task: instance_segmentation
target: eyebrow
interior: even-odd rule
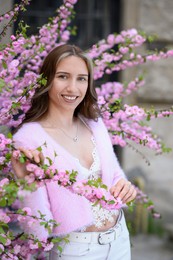
[[[70,73],[62,71],[58,71],[57,73],[56,71],[56,74],[60,74],[61,73],[69,75]],[[84,76],[89,77],[89,75],[87,74],[78,74],[78,76]]]

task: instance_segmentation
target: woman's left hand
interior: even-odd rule
[[[120,198],[122,200],[123,204],[126,203],[130,202],[130,201],[134,200],[137,194],[137,192],[134,185],[129,181],[123,178],[122,178],[115,185],[111,187],[110,192],[115,198]]]

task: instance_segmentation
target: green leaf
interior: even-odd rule
[[[2,61],[2,65],[4,69],[7,69],[7,65],[5,61],[3,59]]]
[[[108,187],[104,184],[102,184],[101,187],[107,190],[108,190]]]
[[[63,238],[57,237],[55,239],[54,237],[51,241],[51,242],[56,243],[60,242],[62,239]]]
[[[42,150],[41,146],[40,145],[36,150],[38,150],[40,153]]]
[[[146,120],[149,121],[150,121],[151,117],[150,113],[149,115],[148,113]]]
[[[45,222],[40,222],[41,227],[42,226],[46,226],[47,223]]]
[[[44,51],[45,49],[45,48],[42,44],[39,49],[39,51],[40,53]]]
[[[0,235],[0,243],[2,243],[4,245],[6,243],[7,239]]]
[[[48,157],[45,158],[49,161],[49,164],[52,165],[52,160]]]
[[[8,224],[4,223],[5,222],[0,222],[0,234],[2,230],[8,231],[9,229],[9,228]]]
[[[5,81],[1,78],[0,79],[0,89],[2,92],[2,89],[5,85]]]
[[[11,108],[15,109],[19,107],[20,107],[20,102],[12,102]]]
[[[115,202],[116,201],[112,200],[107,203],[109,204],[115,204]]]
[[[11,153],[7,153],[5,157],[6,157],[7,160],[10,160],[12,155]]]
[[[47,215],[41,213],[41,211],[39,209],[38,212],[39,213],[41,218],[43,218]]]
[[[25,163],[25,161],[26,161],[24,157],[20,157],[19,159],[20,163]]]
[[[0,234],[5,234],[6,233],[2,227],[0,227]]]
[[[40,78],[38,81],[38,83],[44,86],[46,86],[47,82],[47,79],[43,77],[44,78]]]
[[[7,205],[6,198],[2,197],[4,198],[1,198],[0,203],[0,207],[5,207]]]
[[[58,155],[55,150],[54,152],[54,157],[57,157]]]
[[[63,247],[58,246],[57,245],[58,252],[59,250],[61,254],[63,249],[61,248]]]
[[[7,137],[10,139],[12,139],[13,136],[11,132],[8,132]]]

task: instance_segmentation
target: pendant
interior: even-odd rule
[[[76,135],[73,139],[74,142],[77,142],[78,141],[78,137]]]

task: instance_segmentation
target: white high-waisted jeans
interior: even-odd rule
[[[100,244],[101,240],[97,242],[97,237],[100,233],[102,237],[103,232],[99,233],[99,232],[82,232],[82,237],[84,233],[90,234],[92,233],[92,236],[96,236],[93,241],[87,242],[86,243],[82,241],[83,237],[79,242],[74,242],[70,241],[69,243],[65,244],[59,244],[63,249],[61,253],[56,249],[57,245],[52,249],[49,256],[49,260],[105,260],[131,260],[131,255],[129,235],[126,224],[123,211],[120,212],[121,216],[119,220],[118,220],[116,224],[113,228],[114,230],[118,230],[118,232],[115,236],[115,238],[112,242],[108,243],[104,243],[108,237],[104,237],[103,244]],[[74,232],[76,236],[76,234],[80,236],[80,232]]]

